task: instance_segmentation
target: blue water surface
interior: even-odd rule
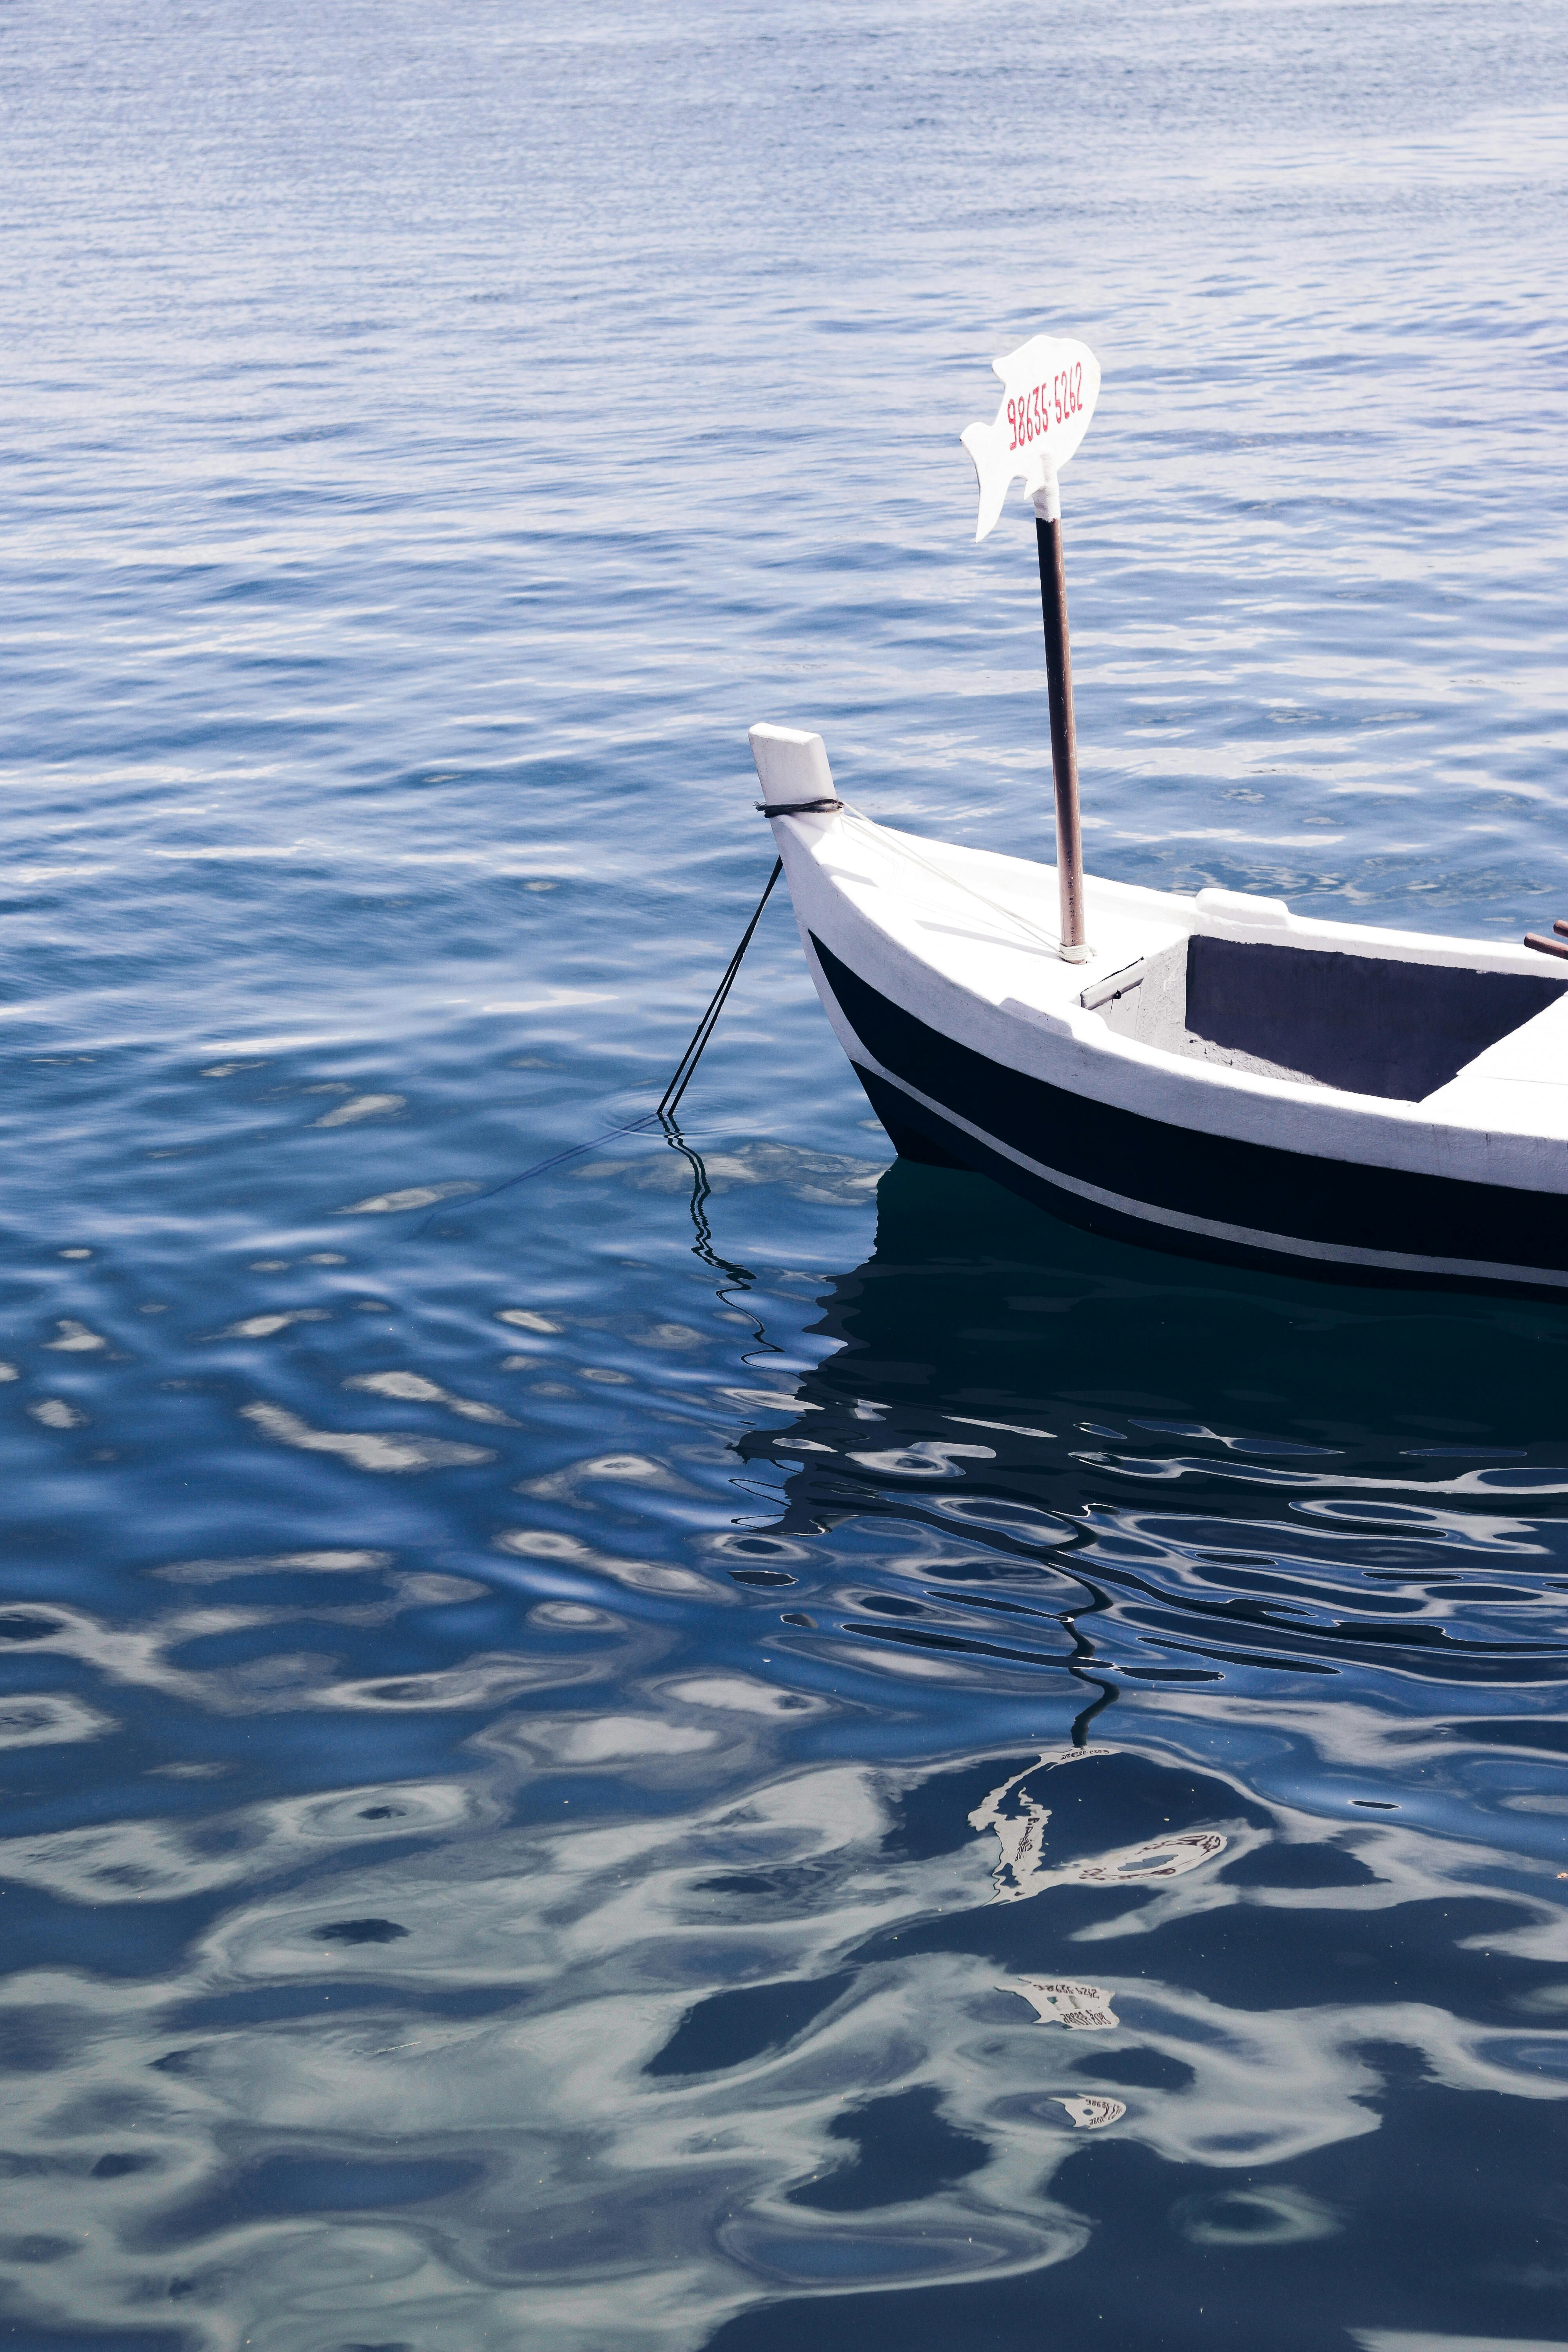
[[[744,730],[757,718],[817,727],[856,803],[916,832],[1047,854],[1049,773],[1032,533],[1023,500],[980,547],[961,427],[995,409],[990,359],[1046,325],[1091,342],[1105,390],[1064,492],[1089,862],[1124,881],[1260,889],[1315,912],[1506,940],[1566,912],[1563,253],[1568,247],[1562,17],[1541,1],[975,7],[938,0],[520,6],[499,0],[12,0],[4,35],[3,1120],[0,2340],[27,2352],[658,2352],[1237,2346],[1392,2352],[1567,2343],[1568,1320],[1558,1307],[1236,1276],[1076,1234],[970,1178],[891,1160],[816,1005],[783,899],[773,904],[675,1130],[615,1134],[650,1109],[768,874]]]

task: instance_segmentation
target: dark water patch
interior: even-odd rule
[[[1517,2022],[1519,1999],[1552,1979],[1547,1965],[1508,1949],[1528,1916],[1521,1906],[1474,1899],[1406,1903],[1393,1908],[1282,1908],[1253,1903],[1163,1922],[1137,1956],[1137,1972],[1203,1989],[1204,1995],[1237,2011],[1279,2006],[1310,2008],[1321,2000],[1396,2000],[1419,1983],[1423,1997],[1470,2023],[1499,2027]],[[1068,1916],[1078,1896],[1079,1917],[1063,1919],[1069,1931],[1082,1917],[1081,1890],[1064,1890],[1060,1908]]]
[[[988,2143],[954,2129],[940,2113],[938,2091],[916,2088],[853,2107],[827,2126],[830,2139],[848,2143],[854,2151],[849,2160],[790,2192],[794,2204],[830,2212],[858,2212],[925,2199],[967,2177],[988,2162]]]
[[[1223,1866],[1219,1874],[1225,1884],[1240,1887],[1266,1887],[1305,1890],[1372,1885],[1377,1882],[1377,1874],[1358,1855],[1334,1843],[1290,1843],[1276,1841],[1239,1855]]]
[[[1568,1754],[1568,1720],[1522,1717],[1491,1718],[1452,1720],[1446,1728],[1455,1737],[1484,1745],[1540,1751],[1551,1754]]]
[[[353,1946],[371,1944],[383,1945],[391,1943],[407,1936],[409,1930],[396,1922],[381,1918],[362,1918],[330,1922],[311,1931],[316,1940]]]
[[[59,1621],[44,1613],[13,1610],[0,1615],[0,1641],[16,1643],[26,1643],[52,1638],[59,1630]]]
[[[1078,2063],[1077,2071],[1087,2087],[1109,2084],[1117,2089],[1151,2089],[1164,2092],[1182,2092],[1197,2080],[1194,2068],[1168,2053],[1146,2048],[1097,2048]]]
[[[835,1901],[837,1894],[837,1874],[829,1867],[804,1864],[759,1872],[725,1874],[694,1882],[692,1894],[729,1899],[740,1913],[778,1913],[819,1900]]]
[[[668,2042],[648,2063],[645,2071],[653,2077],[719,2072],[743,2065],[794,2041],[847,1991],[854,1979],[850,1973],[818,1981],[761,1985],[715,1994],[686,2013]]]

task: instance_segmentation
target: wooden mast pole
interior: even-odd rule
[[[984,540],[1000,517],[1011,482],[1021,476],[1034,497],[1047,672],[1060,907],[1059,953],[1068,962],[1087,963],[1094,953],[1088,942],[1058,473],[1079,448],[1091,416],[1100,384],[1100,363],[1089,347],[1072,339],[1038,334],[992,365],[1004,389],[994,419],[970,425],[960,437],[975,467],[979,496],[975,540]]]
[[[1034,496],[1047,677],[1050,737],[1055,794],[1061,952],[1064,960],[1074,962],[1089,961],[1093,951],[1087,942],[1081,839],[1068,608],[1062,542],[1059,486],[1054,467],[1048,467],[1046,483]]]

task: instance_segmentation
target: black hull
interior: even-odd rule
[[[1563,1196],[1310,1155],[1179,1128],[1074,1094],[994,1061],[930,1027],[873,987],[812,934],[817,965],[840,1014],[864,1050],[849,1055],[872,1107],[901,1157],[980,1171],[1036,1205],[1086,1229],[1183,1255],[1357,1285],[1442,1288],[1560,1299],[1568,1294],[1568,1202]]]

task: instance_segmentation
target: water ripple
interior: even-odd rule
[[[1042,303],[1101,352],[1107,389],[1068,496],[1078,704],[1089,862],[1128,882],[1262,890],[1325,915],[1510,939],[1564,910],[1559,467],[1562,39],[1545,10],[1110,7],[1040,25],[1014,5],[956,44],[951,10],[517,8],[46,9],[7,14],[5,699],[0,1658],[2,2323],[17,2342],[202,2352],[526,2344],[567,2352],[1038,2343],[1041,2305],[1075,2342],[1405,2347],[1551,2338],[1563,2284],[1565,1356],[1557,1309],[1225,1276],[1060,1230],[967,1177],[892,1164],[774,901],[682,1110],[683,1133],[647,1120],[767,873],[744,730],[767,715],[821,727],[851,797],[911,830],[1039,855],[1050,808],[1033,557],[1023,509],[979,550],[956,431]]]

